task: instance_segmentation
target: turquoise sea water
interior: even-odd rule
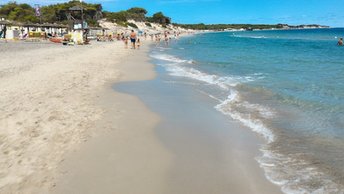
[[[344,36],[344,28],[328,29],[290,30],[268,31],[230,32],[199,34],[174,41],[167,47],[156,47],[151,54],[157,65],[161,65],[173,76],[184,77],[191,83],[195,83],[195,89],[200,90],[219,102],[214,108],[231,118],[237,120],[266,139],[266,144],[261,145],[261,155],[256,158],[258,162],[265,171],[267,178],[274,183],[280,185],[285,193],[344,193],[344,48],[336,45],[338,38]]]

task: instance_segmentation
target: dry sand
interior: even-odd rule
[[[58,164],[63,160],[63,156],[67,151],[77,147],[80,142],[86,141],[93,133],[98,133],[94,127],[96,121],[104,115],[104,110],[96,103],[99,93],[107,82],[121,76],[120,71],[113,67],[128,55],[129,50],[123,49],[123,43],[108,43],[70,47],[52,44],[18,43],[0,43],[0,165],[0,193],[37,193],[54,185],[54,177]]]

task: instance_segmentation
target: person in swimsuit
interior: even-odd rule
[[[343,46],[343,38],[340,38],[338,41],[337,45],[339,46]]]
[[[132,48],[135,49],[136,49],[136,37],[137,39],[136,35],[137,36],[135,32],[133,31],[135,30],[132,30],[130,35],[130,39],[132,44]]]

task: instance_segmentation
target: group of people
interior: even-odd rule
[[[129,47],[129,43],[130,41],[131,49],[139,49],[141,45],[141,41],[137,33],[133,30],[132,29],[129,35],[127,34],[122,33],[117,35],[117,39],[123,41],[125,45],[125,49]],[[162,38],[165,43],[166,46],[168,46],[170,41],[171,41],[172,37],[170,32],[166,31],[163,35],[159,34],[150,34],[151,39],[153,42],[155,37],[155,40],[156,46],[159,46],[161,42]],[[177,40],[180,35],[180,33],[174,32],[174,38]],[[146,32],[141,36],[144,37],[146,40],[147,38],[147,34]]]
[[[131,30],[131,32],[129,36],[125,36],[122,32],[121,37],[122,40],[125,44],[125,48],[128,48],[129,40],[130,40],[132,50],[133,49],[139,49],[141,45],[141,41],[139,37],[138,39],[137,33],[133,30]]]
[[[168,46],[170,42],[172,39],[172,35],[169,31],[165,31],[163,35],[159,34],[153,35],[151,35],[151,40],[154,41],[154,36],[155,38],[155,40],[156,46],[160,46],[161,41],[164,41],[166,47],[167,46]],[[180,35],[180,33],[178,32],[174,32],[173,37],[176,41]]]

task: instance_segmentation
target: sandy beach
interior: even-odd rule
[[[177,123],[165,123],[166,119],[148,107],[139,97],[111,89],[114,83],[138,83],[142,80],[153,80],[156,75],[153,64],[148,61],[148,44],[140,50],[125,49],[122,41],[113,43],[97,43],[87,46],[63,47],[59,45],[45,44],[10,43],[1,45],[0,72],[1,95],[0,112],[1,134],[0,138],[1,170],[0,193],[156,193],[280,193],[279,188],[268,181],[254,159],[258,151],[256,147],[259,143],[259,138],[248,132],[240,134],[240,126],[236,124],[225,125],[239,129],[231,132],[218,131],[212,135],[205,127],[198,130],[191,125],[189,129]],[[185,141],[180,141],[177,136],[184,136]],[[170,128],[178,128],[179,130],[164,130]]]
[[[310,4],[307,0],[279,2],[253,0],[249,3],[242,1],[200,0],[131,1],[51,0],[0,0],[0,194],[229,194],[344,194],[344,82],[343,43],[344,29],[342,20],[344,1],[315,1]]]
[[[119,78],[122,72],[113,67],[128,55],[129,50],[123,50],[123,44],[96,44],[87,46],[65,47],[60,45],[28,43],[5,43],[0,45],[0,94],[0,143],[1,147],[0,158],[1,170],[0,189],[1,193],[35,193],[39,190],[53,186],[56,167],[61,162],[66,151],[72,150],[83,142],[87,141],[92,135],[99,132],[95,127],[95,121],[99,120],[104,114],[104,110],[97,104],[99,93],[107,82]]]

